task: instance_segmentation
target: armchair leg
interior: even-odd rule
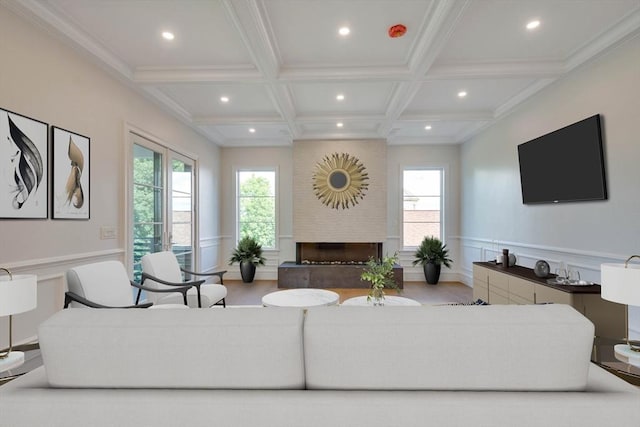
[[[69,304],[73,301],[72,300],[65,292],[64,308],[63,306],[64,309],[68,308]]]

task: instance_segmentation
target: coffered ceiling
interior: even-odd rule
[[[286,146],[299,139],[386,139],[389,144],[454,144],[463,142],[504,115],[539,90],[623,40],[640,34],[640,0],[84,0],[0,0],[2,4],[45,27],[142,92],[219,146]],[[406,35],[392,39],[387,32],[393,24],[404,24]],[[525,25],[536,19],[539,27],[528,31]],[[170,42],[161,36],[166,30],[175,36]],[[349,35],[338,34],[341,27],[349,27]]]

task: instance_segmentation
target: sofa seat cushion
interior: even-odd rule
[[[453,392],[431,391],[237,390],[213,390],[51,389],[41,368],[0,387],[0,425],[15,427],[93,427],[134,426],[173,427],[177,426],[200,427],[218,426],[235,427],[259,426],[264,427],[429,427],[489,426],[494,427],[579,427],[634,426],[640,417],[640,390],[592,364],[589,375],[589,384],[585,392]]]
[[[585,389],[594,333],[593,324],[568,305],[495,306],[386,307],[377,309],[366,307],[326,307],[309,309],[305,321],[304,342],[307,388],[315,389],[447,390],[546,391],[571,391]]]
[[[133,310],[121,309],[103,310],[69,309],[58,312],[39,327],[39,341],[49,383],[56,387],[107,388],[151,388],[300,389],[305,386],[302,341],[303,311],[299,309],[278,309],[249,308],[241,310],[190,309],[186,310]]]

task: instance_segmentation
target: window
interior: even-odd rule
[[[404,247],[418,247],[425,236],[433,236],[443,240],[442,213],[443,199],[442,195],[443,183],[443,169],[412,169],[404,168],[403,173],[403,227],[402,234]]]
[[[266,249],[272,249],[276,247],[276,196],[275,192],[276,184],[276,170],[243,170],[237,172],[237,240],[246,236],[253,237]]]

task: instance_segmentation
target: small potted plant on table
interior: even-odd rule
[[[413,266],[422,265],[425,277],[428,284],[437,284],[439,280],[442,264],[449,268],[450,268],[452,261],[448,256],[448,250],[441,240],[432,236],[426,236],[421,243],[414,255],[415,259],[412,263]]]
[[[394,278],[394,273],[393,269],[398,260],[398,255],[396,252],[392,257],[386,256],[379,261],[371,256],[369,259],[361,275],[361,280],[367,281],[371,283],[370,291],[367,297],[367,302],[373,301],[373,306],[380,306],[384,305],[384,288],[389,288],[399,290]]]
[[[240,270],[243,282],[246,283],[251,283],[254,279],[257,265],[264,265],[266,260],[262,255],[262,247],[253,237],[245,236],[239,241],[237,246],[233,251],[229,262],[229,266],[236,262],[240,263]]]

